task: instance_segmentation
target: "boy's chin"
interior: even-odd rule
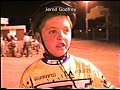
[[[56,57],[60,57],[66,54],[64,52],[63,54],[59,54],[53,55]]]

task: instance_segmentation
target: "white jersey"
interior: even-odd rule
[[[23,39],[25,43],[26,42],[30,42],[30,37],[26,35],[25,35]]]
[[[24,72],[21,79],[20,84],[20,88],[114,88],[114,86],[109,83],[105,78],[103,75],[93,64],[86,60],[82,58],[77,57],[70,55],[68,55],[67,59],[64,61],[60,61],[62,62],[62,66],[58,60],[48,60],[47,62],[43,62],[45,61],[41,59],[36,61],[27,68]]]

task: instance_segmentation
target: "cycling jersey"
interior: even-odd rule
[[[106,80],[102,73],[90,62],[88,60],[71,55],[67,55],[66,59],[64,60],[48,60],[46,61],[42,58],[36,61],[27,68],[26,69],[23,74],[20,83],[20,88],[114,88],[114,87],[110,82]]]

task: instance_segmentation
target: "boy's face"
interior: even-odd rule
[[[45,23],[44,27],[42,29],[42,34],[41,34],[46,47],[49,52],[53,55],[57,57],[59,57],[65,54],[67,51],[70,45],[71,39],[71,23],[69,19],[67,18],[69,17],[63,16],[55,16],[57,17],[53,17],[47,20]]]

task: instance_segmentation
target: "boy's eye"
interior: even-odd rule
[[[56,32],[55,30],[48,31],[50,32],[48,33],[52,34]]]
[[[63,33],[66,33],[70,31],[67,29],[63,31],[65,32]]]

